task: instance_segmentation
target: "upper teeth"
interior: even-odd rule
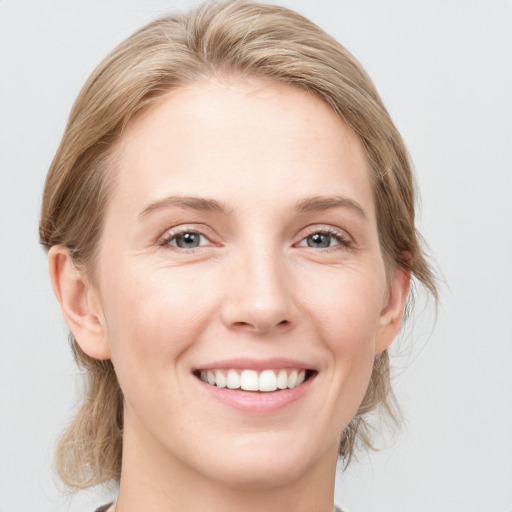
[[[293,388],[303,383],[305,379],[306,371],[297,369],[268,370],[264,370],[259,373],[254,370],[240,370],[231,369],[227,370],[215,370],[201,371],[200,376],[201,380],[215,386],[221,388],[240,389],[250,391],[259,391],[268,392],[280,389]]]

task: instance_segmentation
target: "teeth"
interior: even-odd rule
[[[297,377],[298,373],[297,370],[293,370],[288,377],[288,381],[287,386],[288,388],[292,388],[296,386],[297,381]]]
[[[257,372],[253,370],[243,370],[241,374],[240,382],[240,386],[243,390],[250,391],[259,391],[259,380]]]
[[[277,388],[277,378],[275,372],[271,370],[264,370],[259,377],[259,390],[267,392],[275,391]]]
[[[254,370],[241,370],[230,369],[228,370],[215,370],[201,371],[199,376],[202,381],[219,388],[240,389],[250,391],[270,392],[285,389],[291,389],[298,386],[304,382],[306,374],[305,370],[292,369],[288,370],[283,369],[279,370],[264,370],[259,373]]]
[[[227,382],[226,378],[222,372],[218,370],[215,373],[216,386],[220,388],[223,388],[227,386]]]
[[[233,371],[232,369],[228,371],[227,375],[226,384],[227,382],[227,387],[231,389],[236,389],[240,388],[241,383],[241,379],[239,374],[234,370]]]
[[[288,378],[286,370],[281,370],[278,375],[277,378],[277,387],[280,389],[286,389],[288,386]]]

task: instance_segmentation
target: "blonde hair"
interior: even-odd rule
[[[258,78],[291,84],[309,91],[324,100],[355,133],[364,147],[371,169],[381,246],[388,269],[403,266],[436,297],[435,278],[423,252],[415,226],[414,183],[407,151],[370,78],[350,53],[339,43],[310,21],[286,8],[236,0],[217,3],[206,3],[188,13],[165,16],[140,29],[115,49],[95,70],[82,89],[74,105],[62,140],[48,173],[44,193],[40,229],[41,243],[48,248],[56,244],[69,248],[77,265],[94,276],[95,252],[100,242],[103,215],[110,188],[109,158],[124,129],[133,117],[169,91],[214,75]],[[74,488],[84,488],[120,478],[123,429],[123,397],[111,362],[91,358],[84,353],[70,334],[70,340],[77,363],[87,376],[82,406],[60,440],[56,455],[56,470],[65,484]],[[368,389],[356,415],[341,435],[339,454],[349,463],[357,438],[363,445],[371,446],[365,414],[380,405],[393,416],[393,400],[388,353],[384,351],[376,359]]]

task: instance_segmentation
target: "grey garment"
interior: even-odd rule
[[[113,503],[108,503],[110,504],[107,504],[98,508],[95,512],[106,512],[108,509],[112,504]],[[335,506],[335,512],[343,512],[343,510],[337,506]]]
[[[97,508],[95,512],[106,512],[108,509],[113,503],[113,502],[102,506],[98,508]]]

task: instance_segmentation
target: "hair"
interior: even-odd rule
[[[283,7],[235,0],[204,4],[187,13],[164,16],[141,28],[111,52],[91,75],[83,87],[73,107],[61,142],[47,175],[40,224],[40,241],[48,249],[56,243],[69,249],[77,266],[94,277],[95,255],[101,239],[103,215],[112,183],[110,158],[128,123],[169,91],[216,76],[266,80],[292,85],[310,92],[325,101],[358,138],[364,148],[370,166],[381,248],[387,269],[404,268],[437,299],[436,281],[421,244],[421,238],[415,227],[415,189],[408,153],[369,76],[351,54],[338,42],[313,23],[295,12]],[[83,400],[76,415],[61,437],[56,453],[56,470],[62,481],[71,488],[81,489],[120,478],[123,434],[123,397],[111,361],[94,359],[84,354],[71,333],[70,340],[76,362],[86,375]],[[340,436],[339,453],[347,465],[357,444],[372,447],[366,414],[380,406],[394,418],[395,402],[390,383],[389,353],[385,351],[376,357],[367,392],[355,416]],[[411,291],[408,298],[408,308],[413,298]]]

